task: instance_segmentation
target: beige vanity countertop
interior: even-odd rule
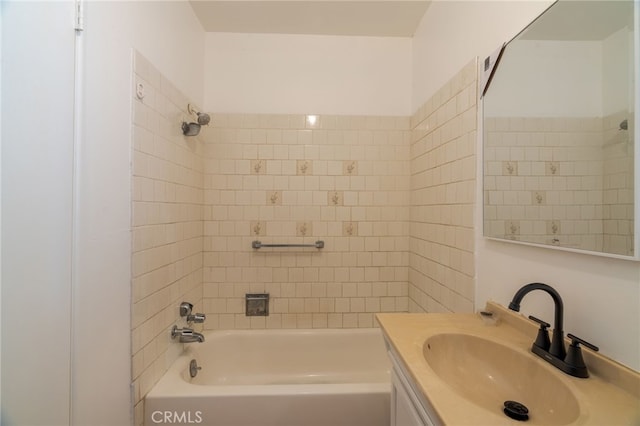
[[[600,355],[587,355],[588,349],[583,349],[583,356],[592,376],[586,379],[576,378],[563,373],[529,351],[537,332],[537,326],[523,316],[490,301],[486,309],[495,313],[498,320],[498,325],[487,325],[478,314],[427,314],[387,313],[377,314],[377,319],[388,341],[399,356],[405,369],[445,425],[496,425],[537,424],[533,418],[526,422],[520,422],[507,418],[498,406],[495,413],[489,411],[462,397],[437,376],[425,360],[423,354],[423,342],[431,336],[443,333],[465,333],[505,343],[513,349],[531,356],[544,367],[556,372],[559,379],[571,389],[578,401],[580,413],[572,425],[597,425],[602,426],[625,425],[640,425],[640,374]]]

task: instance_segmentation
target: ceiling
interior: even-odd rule
[[[391,0],[383,1],[357,0],[353,1],[343,0],[287,0],[281,1],[259,0],[189,0],[205,31],[210,32],[296,34],[396,37],[412,37],[431,0]]]

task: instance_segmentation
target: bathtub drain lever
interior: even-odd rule
[[[198,373],[202,368],[201,366],[198,366],[196,359],[193,359],[190,361],[189,368],[190,375],[193,379],[194,378],[196,377]]]

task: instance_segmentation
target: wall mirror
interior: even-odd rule
[[[561,0],[556,2],[519,34],[502,48],[496,58],[487,58],[484,66],[492,68],[483,96],[484,235],[490,238],[638,260],[639,182],[636,166],[640,163],[636,144],[638,121],[638,10],[632,1],[577,1]]]

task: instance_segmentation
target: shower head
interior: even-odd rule
[[[208,125],[210,121],[210,117],[208,114],[200,112],[194,109],[191,104],[189,104],[187,109],[189,113],[194,115],[197,117],[196,122],[189,122],[183,121],[182,126],[182,131],[185,136],[194,136],[198,135],[202,126]]]
[[[625,119],[619,124],[619,129],[617,130],[628,130],[628,121],[629,120]]]
[[[197,114],[197,120],[198,124],[203,125],[208,125],[210,121],[210,117],[208,114],[199,112]]]
[[[188,111],[189,113],[197,116],[197,120],[198,124],[203,125],[208,125],[210,121],[210,117],[208,114],[197,111],[191,104],[188,104]]]

